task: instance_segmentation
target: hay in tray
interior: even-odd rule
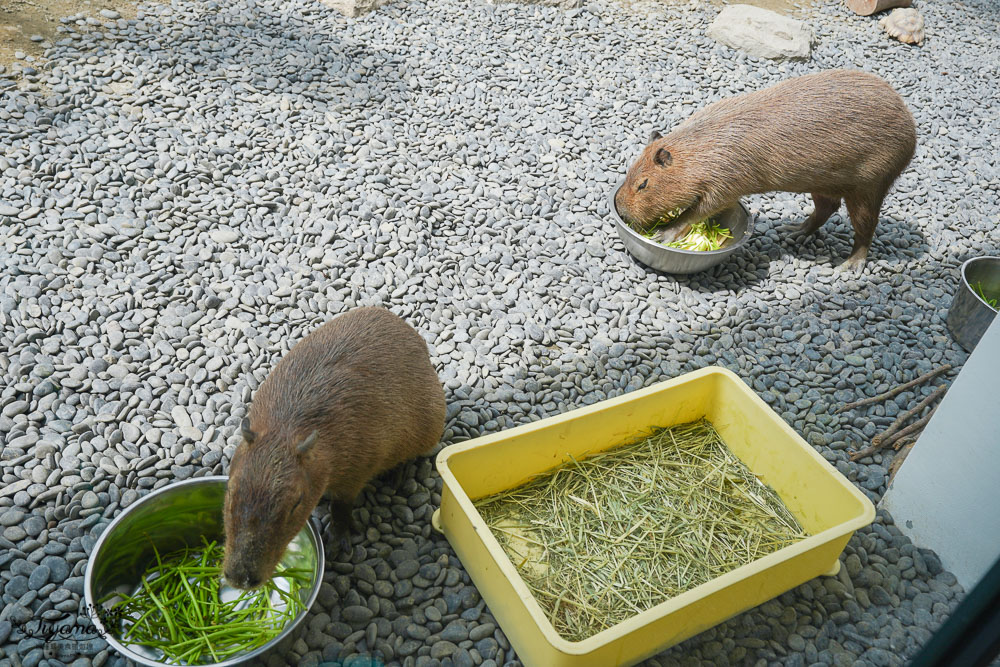
[[[654,430],[648,438],[580,460],[575,459],[516,488],[475,501],[476,507],[556,629],[566,640],[580,641],[690,589],[808,536],[774,491],[765,485],[727,448],[709,421],[700,421]]]

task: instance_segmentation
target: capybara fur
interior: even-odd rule
[[[917,143],[914,119],[899,94],[880,77],[860,71],[832,70],[794,78],[759,91],[721,100],[697,112],[665,136],[654,132],[647,147],[629,170],[623,187],[616,193],[615,204],[622,219],[637,229],[647,229],[669,212],[684,209],[664,230],[661,239],[672,240],[686,227],[733,205],[744,195],[777,191],[811,193],[816,208],[800,228],[806,236],[814,233],[845,202],[855,233],[853,251],[842,267],[862,271],[874,233],[882,203],[889,188],[911,160]]]
[[[294,346],[271,371],[252,398],[248,419],[242,423],[243,441],[233,453],[224,506],[225,545],[224,574],[230,585],[246,589],[257,588],[271,577],[288,544],[303,527],[324,493],[330,497],[334,533],[342,538],[350,528],[353,503],[365,484],[374,476],[435,447],[444,431],[445,395],[422,336],[399,317],[382,308],[367,307],[350,310],[315,329]]]

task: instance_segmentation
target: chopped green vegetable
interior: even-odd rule
[[[712,251],[720,249],[725,241],[733,238],[732,232],[727,228],[720,225],[712,219],[694,223],[688,233],[680,240],[667,244],[668,247],[694,251]]]
[[[1000,308],[1000,294],[996,297],[987,297],[983,290],[981,282],[977,282],[973,287],[974,291],[980,298],[992,308],[996,309]]]
[[[652,239],[656,235],[659,229],[670,224],[682,213],[687,209],[683,207],[676,207],[668,211],[659,217],[654,224],[645,231],[640,232],[645,238]]]
[[[728,449],[713,426],[705,420],[654,430],[650,437],[553,469],[516,488],[474,501],[477,509],[557,631],[571,641],[580,641],[684,592],[800,540],[807,536],[780,498]]]
[[[678,206],[661,215],[655,226],[661,226],[672,222],[686,210],[686,207]]]
[[[294,568],[278,569],[268,583],[256,590],[242,591],[231,600],[223,602],[221,593],[224,588],[222,571],[223,547],[215,542],[208,542],[203,539],[203,549],[183,549],[161,557],[154,544],[156,563],[145,575],[139,587],[132,595],[114,592],[100,602],[116,597],[122,598],[102,612],[102,617],[118,621],[119,638],[124,642],[161,650],[165,658],[179,664],[193,665],[221,661],[253,650],[273,639],[304,607],[297,591],[311,580],[312,571]],[[271,599],[276,593],[284,603],[275,604]]]

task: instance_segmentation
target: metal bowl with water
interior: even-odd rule
[[[153,546],[162,554],[186,547],[200,546],[202,537],[221,541],[223,534],[223,503],[227,480],[223,475],[191,479],[165,486],[131,505],[108,525],[95,545],[87,565],[85,576],[85,599],[88,612],[100,635],[120,654],[140,664],[150,667],[174,664],[159,661],[157,655],[145,648],[123,643],[117,638],[121,628],[105,626],[97,607],[97,602],[113,591],[132,593],[155,560]],[[281,560],[281,566],[309,569],[313,573],[311,581],[300,589],[303,610],[287,624],[278,636],[255,650],[211,665],[225,667],[247,664],[263,664],[271,654],[283,655],[298,635],[296,631],[316,598],[323,578],[325,558],[323,543],[314,521],[310,520],[289,546]]]
[[[612,190],[609,197],[609,207],[620,237],[628,251],[641,262],[652,268],[671,274],[689,274],[704,270],[723,262],[746,244],[753,232],[748,210],[741,202],[715,216],[719,224],[731,231],[733,238],[717,251],[692,251],[668,247],[645,237],[637,232],[624,222],[618,212],[614,202],[615,196],[624,183],[623,179]]]
[[[963,263],[960,270],[960,281],[947,316],[947,325],[954,338],[966,351],[971,352],[997,315],[998,309],[991,306],[978,295],[977,290],[981,289],[988,294],[1000,294],[1000,257],[983,256],[970,259]]]

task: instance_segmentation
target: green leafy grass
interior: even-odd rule
[[[996,309],[1000,308],[1000,295],[996,296],[987,296],[982,287],[981,282],[978,282],[972,286],[975,293],[992,308]]]
[[[161,557],[155,547],[156,564],[145,575],[138,590],[132,595],[113,593],[100,600],[102,604],[115,597],[122,598],[101,613],[105,618],[119,621],[118,627],[108,624],[112,631],[120,630],[119,639],[124,642],[161,650],[166,658],[180,664],[201,664],[221,661],[253,650],[272,640],[304,608],[297,591],[311,581],[312,571],[292,568],[278,569],[270,580],[259,589],[243,592],[228,602],[221,601],[223,546],[217,543],[205,541],[202,549],[183,549]],[[278,585],[277,580],[285,581],[288,591]],[[274,604],[275,595],[285,603]]]

